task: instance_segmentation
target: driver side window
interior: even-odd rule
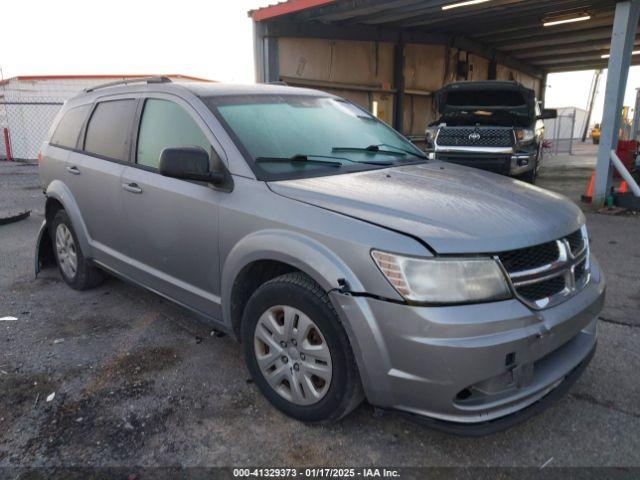
[[[210,154],[212,149],[211,145],[200,128],[190,115],[180,106],[172,101],[157,99],[146,99],[142,115],[138,137],[136,157],[136,164],[158,169],[160,154],[164,148],[171,147],[200,146]]]

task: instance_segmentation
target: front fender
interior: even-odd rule
[[[46,192],[47,198],[54,199],[61,203],[70,218],[83,254],[88,257],[93,257],[93,252],[91,247],[90,238],[85,223],[82,218],[79,208],[75,199],[68,187],[62,182],[58,180],[53,180],[48,186]]]
[[[338,279],[345,279],[354,291],[362,291],[362,285],[356,276],[344,261],[320,243],[306,236],[291,231],[274,229],[257,232],[249,235],[238,242],[230,252],[225,259],[222,272],[221,293],[224,321],[231,327],[231,296],[234,282],[240,272],[248,265],[255,261],[270,260],[285,263],[305,273],[315,281],[326,291],[339,288]]]

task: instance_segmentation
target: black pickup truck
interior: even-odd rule
[[[542,162],[544,133],[544,119],[556,118],[558,111],[549,109],[542,110],[533,90],[513,81],[482,81],[478,82],[460,82],[449,84],[435,94],[435,100],[440,118],[428,126],[426,132],[427,149],[432,157],[445,161],[474,167],[516,177],[535,184],[537,172]]]

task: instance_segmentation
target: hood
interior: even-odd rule
[[[435,93],[436,106],[441,115],[450,110],[469,109],[509,108],[521,106],[531,109],[535,107],[535,91],[525,87],[518,82],[506,81],[484,81],[482,82],[460,82],[449,84]]]
[[[270,187],[277,194],[356,218],[419,238],[439,254],[493,253],[535,245],[556,239],[574,232],[584,223],[584,216],[578,207],[561,195],[505,177],[470,168],[434,161],[425,164],[411,165],[356,173],[268,183]]]

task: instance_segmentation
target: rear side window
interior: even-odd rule
[[[198,125],[194,120],[182,107],[171,101],[156,99],[148,99],[145,103],[138,136],[137,149],[137,164],[158,169],[160,154],[165,147],[199,146],[209,153],[211,152],[211,145]]]
[[[86,105],[74,108],[67,111],[63,116],[55,130],[50,141],[50,144],[68,148],[75,149],[77,145],[77,141],[83,124],[90,109],[90,105]]]
[[[128,161],[128,155],[130,130],[136,107],[136,100],[115,100],[98,103],[88,123],[84,148],[86,152],[121,161]]]

